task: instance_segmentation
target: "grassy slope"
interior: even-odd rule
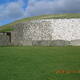
[[[23,18],[25,19],[18,20],[10,24],[9,24],[2,26],[1,25],[0,32],[5,32],[14,30],[10,27],[16,24],[17,23],[28,21],[32,20],[43,19],[51,19],[64,18],[80,18],[80,13],[74,14],[70,14],[72,13],[68,14],[61,14],[49,15],[36,16],[28,18]]]
[[[71,74],[56,74],[55,71],[58,70],[80,70],[80,47],[44,47],[46,48],[42,47],[11,47],[13,48],[7,47],[0,47],[0,80],[80,80],[80,76],[79,72],[77,75],[77,73]]]

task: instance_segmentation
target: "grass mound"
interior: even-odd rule
[[[0,32],[6,32],[14,30],[10,27],[18,23],[23,22],[29,21],[32,20],[45,19],[60,19],[58,18],[62,19],[67,18],[67,19],[74,18],[80,18],[80,13],[70,13],[68,14],[59,14],[47,15],[37,16],[26,18],[19,20],[16,21],[10,24],[5,25],[0,27]]]

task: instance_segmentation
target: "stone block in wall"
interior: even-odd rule
[[[70,41],[65,41],[65,46],[70,46]]]
[[[50,41],[48,40],[41,40],[35,41],[36,40],[32,41],[32,45],[35,46],[49,46],[50,45]]]
[[[53,40],[52,42],[51,40],[50,46],[67,46],[71,43],[69,41],[61,40]]]
[[[80,46],[80,39],[76,40],[71,40],[70,45],[75,46]]]
[[[17,24],[11,27],[15,28],[14,29],[11,33],[11,45],[18,46],[22,46],[23,44],[23,39],[24,41],[23,36],[23,30],[24,24],[20,23]]]
[[[52,40],[54,41],[50,40],[40,40],[38,41],[32,41],[32,45],[35,46],[66,46],[70,45],[70,41],[60,40]]]
[[[32,41],[30,40],[24,40],[22,44],[24,45],[22,46],[32,46]]]
[[[10,44],[10,37],[6,34],[8,33],[0,33],[0,46],[9,46]]]

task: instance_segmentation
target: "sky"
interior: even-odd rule
[[[10,23],[19,19],[20,19],[33,16],[37,16],[47,14],[54,14],[69,13],[80,13],[80,0],[0,0],[0,26],[3,25]]]

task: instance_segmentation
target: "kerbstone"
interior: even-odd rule
[[[35,46],[50,46],[51,41],[47,40],[41,40],[35,41],[36,40],[32,41],[32,45]]]
[[[70,43],[70,45],[75,46],[80,46],[80,39],[78,40],[72,40]]]

